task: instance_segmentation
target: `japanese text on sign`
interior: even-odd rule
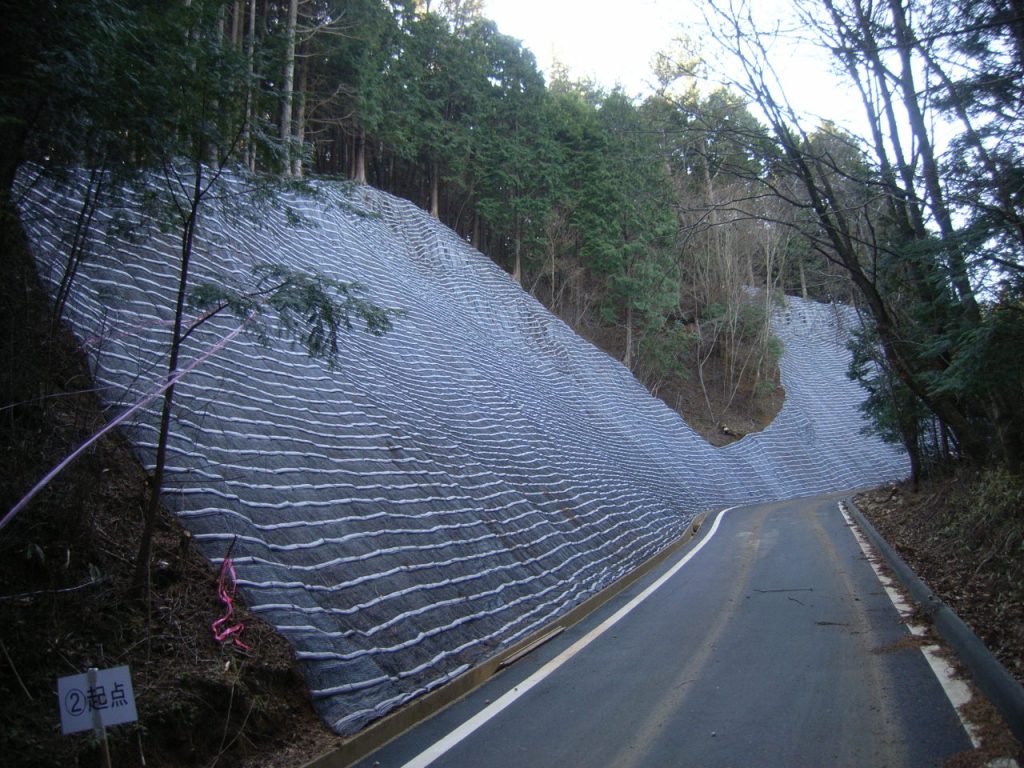
[[[90,729],[109,726],[137,720],[138,716],[128,666],[58,678],[58,694],[63,734],[68,734]]]

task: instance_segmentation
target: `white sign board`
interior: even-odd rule
[[[91,670],[87,673],[58,678],[58,693],[63,735],[134,721],[138,719],[135,700],[128,665],[104,670]]]

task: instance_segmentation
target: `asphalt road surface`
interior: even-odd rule
[[[932,766],[972,745],[954,709],[867,560],[834,499],[812,499],[733,509],[708,518],[697,538],[668,561],[584,620],[491,679],[488,683],[366,758],[359,766],[443,766],[465,768],[521,768],[597,766],[665,768],[669,766],[733,767]]]

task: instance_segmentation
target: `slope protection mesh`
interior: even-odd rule
[[[214,346],[239,325],[236,319],[218,316],[187,339],[182,364],[215,352],[176,386],[165,497],[212,562],[219,563],[230,547],[245,599],[292,643],[322,717],[339,733],[348,734],[543,626],[671,544],[699,511],[727,504],[778,499],[878,483],[907,475],[904,454],[861,432],[860,389],[846,379],[845,327],[857,320],[848,310],[790,298],[773,322],[785,348],[780,367],[787,402],[771,427],[720,450],[712,447],[637,383],[623,366],[585,342],[516,285],[502,270],[414,205],[369,188],[317,182],[315,195],[285,192],[248,215],[214,201],[199,218],[190,281],[251,285],[253,265],[268,262],[365,285],[373,302],[406,311],[384,338],[351,330],[334,365],[311,358],[286,337],[242,334],[221,349]],[[180,242],[154,225],[139,193],[125,190],[120,205],[97,211],[64,316],[83,345],[111,416],[163,383],[176,284]],[[58,183],[24,173],[19,179],[22,217],[41,279],[54,296],[60,283],[84,195],[85,173]],[[153,466],[160,408],[157,399],[123,427],[145,467]],[[244,181],[228,175],[217,189],[222,199],[244,199]]]

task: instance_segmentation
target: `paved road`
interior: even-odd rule
[[[500,674],[478,690],[362,761],[361,766],[456,766],[460,768],[606,766],[618,768],[684,766],[872,766],[933,766],[971,744],[940,684],[909,635],[833,499],[815,499],[734,509],[707,521],[700,537],[666,564],[580,623]]]

